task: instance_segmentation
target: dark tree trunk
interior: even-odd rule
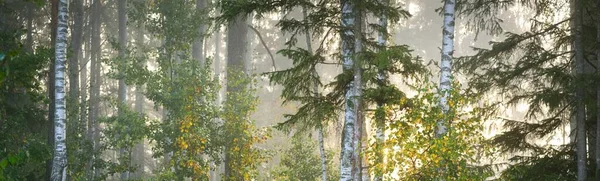
[[[247,70],[246,66],[247,40],[248,27],[246,19],[240,16],[235,19],[235,20],[228,23],[227,34],[227,69],[231,70],[242,71]],[[229,164],[232,162],[225,153],[224,160],[224,175],[226,180],[233,176],[230,169],[231,165]],[[239,87],[235,87],[228,84],[226,90],[228,92],[233,92],[241,90]]]
[[[48,146],[52,148],[54,147],[54,126],[53,122],[55,115],[54,116],[55,110],[55,105],[54,98],[55,100],[54,91],[54,84],[55,80],[54,78],[55,72],[54,68],[55,66],[55,62],[54,58],[51,58],[47,84],[48,95],[50,102],[49,101],[48,118],[48,127],[47,125],[48,131]],[[51,32],[51,45],[54,45],[56,41],[57,29],[58,4],[58,0],[51,0],[51,22],[50,26]],[[49,159],[46,163],[47,166],[46,171],[46,179],[51,181],[52,159]]]

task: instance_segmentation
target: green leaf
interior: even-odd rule
[[[17,157],[12,155],[10,156],[8,156],[8,161],[12,164],[16,164],[17,162]]]
[[[6,159],[2,159],[4,160],[0,161],[0,168],[2,169],[6,168],[6,167],[8,164],[8,160]]]

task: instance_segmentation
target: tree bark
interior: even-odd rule
[[[359,160],[354,159],[358,148],[359,150],[356,140],[356,128],[359,117],[360,100],[358,96],[361,96],[361,70],[357,61],[355,51],[360,49],[361,44],[359,39],[356,35],[360,29],[360,23],[357,23],[358,16],[354,4],[349,0],[344,0],[341,2],[342,10],[341,25],[343,29],[341,36],[342,46],[343,71],[354,77],[347,87],[347,90],[345,96],[345,118],[343,127],[340,169],[340,178],[342,181],[357,180],[361,178],[356,178],[356,172],[361,171],[356,169]]]
[[[95,152],[98,148],[98,138],[99,133],[97,121],[98,107],[98,100],[100,89],[100,83],[99,79],[100,71],[101,47],[100,43],[101,23],[102,7],[101,0],[93,0],[92,9],[92,16],[90,17],[91,29],[91,37],[90,72],[90,81],[88,115],[88,139],[92,144],[92,148]],[[87,175],[89,180],[94,180],[94,177],[100,172],[93,166],[93,162],[97,155],[94,155],[91,160],[88,161],[88,171]]]
[[[54,147],[54,127],[55,105],[55,96],[54,91],[55,73],[54,66],[55,68],[54,56],[50,63],[50,67],[49,69],[47,87],[49,100],[50,100],[48,108],[48,127],[47,142],[49,147]],[[58,6],[58,0],[51,0],[51,21],[50,25],[51,37],[51,45],[55,46],[56,42],[57,28]],[[53,165],[52,163],[52,159],[49,159],[46,163],[46,179],[51,180],[52,169]]]
[[[455,14],[455,0],[445,0],[444,7],[444,18],[442,47],[442,51],[440,67],[441,68],[440,77],[440,82],[439,87],[442,95],[439,103],[443,113],[445,114],[449,111],[449,107],[448,102],[449,92],[451,88],[451,75],[452,62],[454,50]],[[448,120],[439,120],[437,123],[436,133],[436,137],[441,137],[447,133]]]
[[[67,166],[66,128],[65,120],[66,120],[65,86],[65,67],[67,55],[68,4],[68,0],[61,0],[58,2],[57,31],[55,49],[55,82],[54,86],[55,104],[54,132],[55,132],[54,138],[55,142],[54,147],[54,154],[53,158],[51,180],[55,181],[66,180]]]
[[[586,169],[587,160],[585,118],[585,110],[584,99],[585,89],[580,81],[576,81],[575,104],[575,114],[577,134],[576,138],[577,166],[577,180],[584,181],[587,179],[587,167]],[[582,16],[581,11],[582,2],[579,0],[573,0],[571,3],[571,14],[573,21],[573,30],[574,38],[573,47],[575,51],[575,74],[578,80],[583,75],[585,63],[582,40]]]
[[[83,25],[83,0],[73,0],[74,13],[74,19],[72,35],[71,47],[71,51],[73,54],[69,59],[68,65],[69,71],[69,99],[71,104],[69,110],[74,112],[70,114],[69,119],[72,121],[79,119],[79,107],[80,103],[79,94],[79,59],[82,53],[81,50],[82,45]],[[85,130],[81,126],[85,125],[82,119],[81,121],[77,121],[79,126],[78,130]]]

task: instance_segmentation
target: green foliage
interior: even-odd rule
[[[292,146],[289,148],[283,151],[279,165],[272,170],[271,174],[275,180],[305,181],[309,181],[320,180],[322,173],[321,158],[316,154],[317,146],[315,141],[303,135],[296,135],[292,137]],[[327,173],[328,173],[327,178],[330,180],[339,180],[339,176],[336,171],[331,162],[333,154],[330,152],[327,156],[327,166],[328,164]]]
[[[575,153],[571,151],[566,152],[562,149],[556,150],[551,149],[547,152],[535,154],[536,156],[518,156],[510,160],[516,162],[516,164],[511,166],[501,173],[500,180],[544,180],[553,181],[572,180],[576,180],[576,170]],[[544,156],[537,156],[538,155],[546,155]]]
[[[531,9],[535,12],[531,18],[531,26],[528,31],[521,33],[505,32],[505,40],[490,42],[491,49],[473,48],[477,53],[471,56],[460,57],[455,64],[459,71],[468,75],[468,87],[471,93],[479,95],[494,95],[499,101],[491,102],[500,109],[522,103],[529,104],[528,111],[523,120],[503,119],[506,131],[494,137],[491,141],[502,154],[526,153],[532,153],[523,159],[518,154],[503,175],[506,180],[533,180],[572,179],[574,173],[575,165],[565,160],[565,155],[574,149],[566,145],[559,147],[531,144],[532,140],[548,138],[563,126],[571,121],[571,116],[574,110],[573,97],[577,85],[584,84],[588,93],[585,97],[586,110],[597,110],[596,106],[597,76],[592,69],[587,68],[583,76],[576,76],[571,72],[574,62],[572,56],[572,33],[569,24],[570,17],[562,17],[556,10],[570,2],[566,1],[550,1],[543,0],[534,2],[525,1],[493,1],[463,6],[465,15],[475,15],[492,12],[505,7],[502,3],[522,5]],[[596,40],[596,31],[591,28],[583,32],[585,48],[585,54],[592,54],[597,48],[593,41]],[[588,132],[595,132],[597,111],[586,111]],[[539,172],[540,169],[563,168],[550,174]],[[595,149],[593,141],[594,136],[590,138],[589,150]],[[597,18],[597,14],[584,14],[590,19]],[[590,28],[596,26],[590,21],[585,21]],[[586,67],[596,66],[590,60]],[[591,7],[591,1],[582,1],[587,4]],[[484,2],[478,0],[468,2]],[[491,13],[484,16],[490,17]],[[592,170],[595,164],[591,164]]]
[[[227,98],[223,105],[222,111],[220,116],[223,121],[223,126],[222,126],[224,142],[224,151],[225,156],[224,161],[226,172],[222,179],[227,180],[250,180],[258,176],[257,168],[261,163],[265,162],[267,158],[266,152],[255,145],[264,142],[270,137],[271,130],[268,128],[258,129],[254,127],[254,121],[250,119],[251,112],[254,112],[258,103],[258,99],[255,95],[256,89],[254,88],[257,81],[242,71],[238,68],[228,68],[228,74],[227,83],[229,91],[227,93]]]
[[[42,72],[48,64],[51,54],[49,49],[40,48],[34,53],[27,53],[20,46],[7,53],[4,59],[0,64],[0,105],[0,149],[0,160],[5,160],[0,171],[0,180],[20,180],[31,179],[36,180],[42,178],[42,174],[45,169],[43,162],[51,157],[50,150],[45,141],[46,136],[45,134],[47,122],[45,116],[45,111],[42,106],[47,102],[42,82],[41,81],[45,76]]]
[[[161,122],[156,122],[151,125],[151,141],[156,143],[153,157],[157,158],[161,156],[170,157],[170,163],[164,163],[164,169],[160,172],[167,175],[172,174],[182,177],[189,177],[201,179],[208,177],[208,164],[210,160],[218,160],[218,154],[223,140],[219,133],[220,125],[217,123],[218,109],[214,103],[220,86],[210,75],[213,75],[209,68],[204,68],[196,60],[185,60],[180,64],[176,65],[175,72],[177,76],[171,78],[163,72],[158,72],[153,75],[148,84],[148,97],[152,100],[162,105],[167,113],[167,117]],[[207,160],[198,155],[205,155],[213,159]],[[170,173],[171,167],[176,168],[174,173]],[[210,61],[205,66],[210,68]]]
[[[101,150],[111,150],[118,151],[122,149],[126,150],[124,155],[119,155],[118,163],[107,162],[106,173],[109,175],[128,171],[132,172],[136,170],[137,166],[131,166],[131,156],[132,150],[136,144],[140,143],[149,133],[149,129],[146,123],[148,119],[143,115],[130,109],[127,106],[116,103],[118,107],[122,107],[118,110],[122,112],[113,116],[99,119],[99,123],[103,123],[107,126],[103,130],[104,136],[102,142]]]
[[[483,180],[491,175],[491,171],[479,165],[479,160],[490,153],[487,145],[483,142],[482,129],[482,121],[485,120],[486,111],[480,108],[469,108],[477,99],[473,97],[464,97],[457,86],[453,86],[449,100],[450,111],[444,115],[438,105],[439,94],[431,83],[424,82],[417,89],[417,95],[409,100],[413,106],[402,110],[397,107],[390,107],[391,115],[397,115],[396,119],[391,119],[389,125],[391,132],[384,144],[388,159],[380,170],[384,171],[385,177],[390,179],[394,178],[404,180]],[[439,139],[434,136],[437,120],[445,120],[449,126],[449,133]],[[396,168],[400,169],[397,176],[392,173]]]

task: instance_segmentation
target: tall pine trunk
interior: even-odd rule
[[[239,16],[235,20],[228,23],[227,34],[227,69],[232,70],[236,70],[245,71],[247,70],[246,66],[247,42],[248,27],[247,22],[245,17]],[[228,180],[232,177],[236,177],[239,176],[235,173],[231,173],[231,164],[236,162],[230,159],[226,152],[224,159],[225,168],[224,172],[225,180]],[[232,86],[228,84],[226,90],[228,92],[232,92],[239,91],[239,87]]]
[[[359,98],[361,91],[361,71],[358,65],[355,54],[356,46],[361,44],[357,40],[356,35],[360,29],[360,23],[357,23],[357,15],[355,10],[355,6],[351,0],[341,0],[342,11],[341,24],[342,30],[341,34],[342,46],[343,71],[349,75],[346,76],[353,76],[352,80],[347,86],[345,97],[345,114],[342,137],[342,142],[340,168],[340,179],[344,181],[350,180],[361,179],[356,177],[356,173],[361,171],[355,169],[359,161],[355,159],[356,152],[359,148],[356,141],[358,135],[356,135],[356,128],[359,117],[360,100]]]
[[[83,120],[77,121],[80,117],[79,116],[79,106],[80,104],[79,93],[80,88],[79,87],[79,61],[82,54],[81,50],[83,41],[83,0],[73,0],[74,13],[74,18],[72,36],[71,47],[72,55],[69,59],[68,65],[69,73],[69,96],[68,100],[71,105],[69,105],[69,111],[73,111],[69,115],[69,120],[73,122],[77,122],[78,127],[77,132],[86,130],[85,129]]]
[[[119,64],[123,67],[125,63],[126,59],[127,40],[127,15],[126,8],[127,0],[118,0],[118,31],[119,37],[118,35],[119,51]],[[122,70],[119,70],[118,83],[118,112],[119,116],[123,115],[124,106],[127,106],[126,100],[127,98],[127,88]],[[130,154],[126,150],[126,148],[120,148],[119,153],[121,158],[125,157]],[[121,180],[126,180],[129,176],[129,171],[124,171],[126,172],[122,172],[120,176]],[[120,136],[125,136],[124,134]]]
[[[577,179],[580,181],[585,181],[587,177],[587,170],[586,166],[587,162],[587,157],[585,119],[585,112],[584,97],[585,91],[583,86],[580,81],[576,81],[575,102],[575,114],[577,134],[576,133],[577,171]],[[575,74],[578,80],[583,75],[585,63],[582,40],[582,19],[581,8],[582,4],[581,0],[573,0],[571,6],[572,7],[571,12],[572,21],[574,38],[573,46],[575,53]]]
[[[51,180],[56,181],[66,180],[67,175],[67,158],[66,135],[66,126],[65,122],[66,118],[65,87],[65,67],[67,55],[68,4],[68,0],[61,0],[58,2],[57,31],[55,49],[55,82],[54,86],[55,104],[54,133],[55,133],[54,138],[55,142],[54,147],[54,154],[53,158]]]
[[[94,154],[98,148],[98,138],[99,133],[97,120],[99,104],[98,100],[100,89],[99,73],[100,71],[101,47],[100,42],[102,6],[101,0],[93,0],[92,7],[92,14],[90,18],[91,30],[90,69],[89,103],[88,110],[88,140],[92,143],[92,147]],[[91,160],[88,161],[87,176],[88,180],[94,180],[94,177],[99,173],[98,169],[93,166],[93,162],[97,155],[94,155]]]
[[[55,101],[55,93],[54,89],[55,81],[55,62],[54,57],[51,61],[48,75],[47,88],[47,93],[50,101],[48,108],[48,123],[49,123],[48,127],[47,142],[50,147],[53,147],[55,142],[54,137],[55,133],[54,133]],[[56,43],[57,29],[58,7],[58,0],[51,0],[51,21],[50,25],[51,37],[51,44],[53,47]],[[49,159],[46,163],[46,178],[49,180],[53,179],[51,177],[53,164],[52,163],[52,159]]]

